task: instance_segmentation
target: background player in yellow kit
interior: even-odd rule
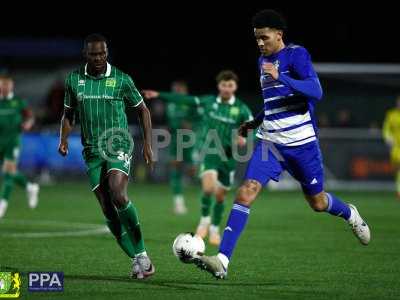
[[[396,186],[397,196],[400,200],[400,95],[397,96],[396,107],[391,109],[387,111],[384,121],[383,126],[383,137],[385,141],[391,148],[391,162],[395,168],[396,172]]]

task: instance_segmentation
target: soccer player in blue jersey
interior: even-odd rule
[[[313,210],[317,212],[325,212],[343,219],[350,225],[355,235],[364,246],[370,242],[370,231],[354,205],[345,203],[331,193],[325,192],[323,186],[323,170],[322,157],[318,141],[316,124],[314,116],[314,106],[322,97],[322,91],[317,74],[314,70],[309,53],[304,47],[291,44],[285,45],[283,38],[283,34],[286,28],[285,20],[277,12],[270,10],[265,10],[256,14],[253,19],[253,25],[256,40],[261,53],[259,60],[260,79],[264,106],[263,110],[254,121],[244,123],[240,129],[241,134],[246,136],[248,130],[258,128],[257,136],[258,140],[248,165],[243,184],[239,189],[224,232],[218,255],[214,256],[204,256],[194,261],[198,266],[207,271],[217,278],[226,278],[228,265],[237,242],[247,222],[250,211],[250,207],[263,187],[270,179],[278,181],[280,174],[286,169],[301,185],[304,196]]]

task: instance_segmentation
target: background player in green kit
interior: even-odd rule
[[[204,155],[200,155],[201,160],[200,175],[202,182],[201,211],[201,218],[196,233],[204,239],[209,232],[209,243],[215,245],[219,245],[220,241],[219,226],[223,215],[225,195],[233,183],[236,165],[236,162],[232,155],[232,148],[235,143],[241,146],[245,145],[245,139],[234,133],[239,128],[242,122],[252,120],[252,114],[248,106],[235,96],[238,85],[238,77],[233,71],[222,71],[216,77],[219,96],[204,96],[200,97],[183,95],[174,93],[168,93],[149,90],[144,91],[145,97],[149,99],[158,97],[170,103],[183,103],[204,109],[204,114],[202,124],[203,130],[199,137],[195,138],[202,140],[202,148],[205,149]],[[207,144],[210,148],[217,146],[211,141],[215,137],[214,132],[221,146],[220,152],[210,151],[207,154]],[[212,219],[210,215],[211,206],[214,202]]]
[[[27,106],[26,102],[14,95],[14,82],[12,78],[8,76],[0,76],[0,159],[3,163],[2,169],[3,177],[2,186],[0,196],[0,220],[5,214],[8,206],[8,202],[15,183],[25,189],[26,189],[28,198],[28,204],[30,208],[35,208],[38,203],[38,196],[39,188],[38,184],[29,182],[24,175],[17,171],[18,158],[20,151],[21,135],[21,131],[27,131],[31,129],[34,123],[33,113]]]
[[[152,166],[151,132],[151,120],[150,113],[143,101],[132,80],[129,76],[107,62],[108,52],[106,40],[103,36],[94,33],[85,39],[83,52],[87,62],[84,66],[73,72],[67,77],[65,87],[64,114],[61,121],[59,153],[64,156],[68,154],[68,136],[72,129],[75,114],[78,114],[81,125],[81,137],[84,148],[83,153],[92,189],[100,204],[110,230],[123,250],[133,260],[132,277],[142,279],[154,274],[155,269],[147,255],[136,209],[128,198],[127,191],[128,180],[133,148],[133,142],[128,129],[127,117],[125,112],[125,108],[135,108],[138,113],[144,133],[144,144],[143,153],[146,163]]]
[[[187,211],[183,194],[183,184],[182,180],[184,164],[189,167],[189,175],[194,176],[196,172],[195,152],[196,150],[195,146],[189,147],[183,149],[183,160],[177,160],[177,133],[178,129],[190,129],[196,132],[199,130],[200,121],[202,116],[202,110],[190,105],[171,102],[167,102],[166,113],[168,126],[171,136],[171,141],[169,146],[170,164],[170,186],[173,194],[174,210],[175,214],[181,215],[186,213]],[[188,95],[188,87],[186,82],[178,80],[172,83],[171,87],[171,91],[177,94],[184,95]]]

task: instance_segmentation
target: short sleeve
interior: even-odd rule
[[[246,122],[251,121],[254,119],[252,112],[247,105],[243,105],[242,112],[241,110],[242,118],[242,122]]]
[[[124,96],[124,100],[127,106],[130,107],[134,107],[138,106],[142,101],[143,103],[143,98],[135,86],[135,85],[131,77],[127,75],[124,80],[123,86]]]
[[[73,91],[72,86],[72,81],[71,76],[69,76],[66,78],[65,85],[64,104],[65,107],[70,108],[75,108],[77,104],[76,97]]]

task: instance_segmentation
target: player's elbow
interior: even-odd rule
[[[142,117],[146,115],[147,116],[151,115],[150,114],[150,112],[146,104],[144,103],[146,102],[141,102],[137,107],[137,109],[139,113]]]
[[[318,79],[316,80],[315,89],[315,93],[314,98],[317,100],[322,100],[323,95],[323,91],[320,83]]]

